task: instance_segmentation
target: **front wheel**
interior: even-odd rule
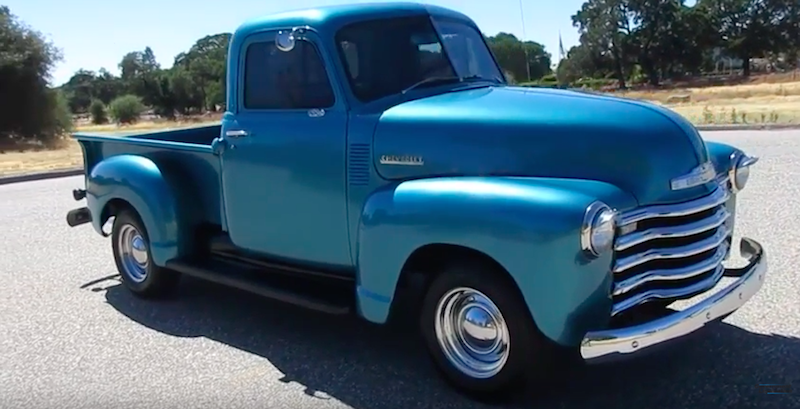
[[[545,374],[547,355],[544,338],[537,329],[514,283],[503,274],[490,266],[474,263],[454,265],[446,269],[433,280],[424,299],[420,321],[422,336],[437,368],[448,382],[461,392],[482,400],[496,400],[505,398],[532,375]]]
[[[163,298],[174,292],[178,285],[180,273],[157,266],[152,261],[149,237],[146,230],[137,213],[131,210],[124,210],[115,217],[112,232],[112,248],[117,268],[120,274],[123,285],[130,290],[133,294],[143,298]]]

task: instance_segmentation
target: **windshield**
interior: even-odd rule
[[[503,77],[489,51],[480,32],[471,26],[459,21],[425,16],[406,17],[370,20],[349,25],[338,31],[336,41],[354,95],[362,102],[368,102],[413,89],[447,83],[446,78],[454,82],[484,80],[504,83]]]

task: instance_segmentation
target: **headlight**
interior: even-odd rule
[[[606,252],[612,250],[617,222],[617,215],[610,207],[601,202],[597,201],[588,206],[585,213],[581,234],[581,241],[582,249],[589,255],[593,257],[597,257]]]
[[[733,193],[741,191],[746,185],[749,178],[750,167],[758,161],[758,157],[751,157],[739,152],[738,154],[734,154],[734,157],[732,161],[733,165],[729,172],[729,178],[731,185],[731,189]]]

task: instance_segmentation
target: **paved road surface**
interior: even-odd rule
[[[0,386],[0,408],[226,408],[471,408],[480,406],[455,394],[438,379],[412,338],[350,319],[331,318],[187,280],[177,301],[147,302],[132,298],[117,282],[108,240],[97,236],[88,225],[69,230],[64,221],[65,212],[76,205],[69,192],[82,184],[80,177],[0,186]],[[771,269],[766,286],[747,306],[679,351],[630,364],[590,370],[555,392],[542,408],[775,408],[800,408],[800,276],[797,272],[800,244],[800,131],[713,133],[708,138],[733,143],[762,158],[741,198],[737,231],[762,241],[769,253]],[[759,392],[758,383],[794,384],[793,395],[766,395]],[[514,407],[532,407],[521,397]]]

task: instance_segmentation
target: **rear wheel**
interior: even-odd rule
[[[115,217],[112,232],[112,248],[116,265],[121,277],[123,285],[136,295],[143,298],[160,298],[170,295],[177,287],[180,277],[179,273],[155,265],[152,261],[149,238],[143,223],[136,212],[128,209],[121,212]]]
[[[437,368],[447,381],[461,392],[483,400],[495,400],[505,398],[531,376],[545,373],[548,359],[544,338],[536,327],[514,283],[502,273],[484,263],[461,263],[447,268],[433,280],[424,299],[420,322],[422,334],[429,352]]]

